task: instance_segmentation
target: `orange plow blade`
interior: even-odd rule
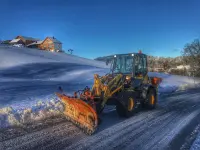
[[[93,108],[87,103],[77,98],[71,98],[67,96],[64,94],[56,93],[56,94],[62,101],[65,105],[64,115],[66,116],[67,120],[71,121],[72,122],[80,128],[87,134],[90,135],[94,133],[97,127],[98,123],[98,119],[97,114]]]

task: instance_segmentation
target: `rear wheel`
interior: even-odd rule
[[[156,94],[156,90],[151,88],[148,93],[147,98],[147,105],[149,109],[154,109],[156,107],[157,101]]]

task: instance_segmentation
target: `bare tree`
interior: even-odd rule
[[[199,39],[195,39],[192,43],[189,43],[185,45],[183,52],[184,60],[185,64],[190,65],[192,73],[193,73],[193,76],[200,76],[200,41]]]
[[[155,69],[155,65],[156,61],[154,57],[152,56],[148,56],[148,60],[147,58],[148,62],[148,66],[150,70],[148,71],[154,71]]]
[[[71,55],[73,53],[73,49],[69,49],[68,51]]]
[[[163,63],[163,67],[166,72],[170,67],[168,59],[167,61],[166,59]]]

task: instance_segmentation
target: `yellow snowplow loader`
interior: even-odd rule
[[[151,109],[155,109],[157,102],[157,88],[162,79],[155,77],[148,77],[147,62],[147,56],[142,53],[132,53],[130,54],[122,54],[111,56],[112,60],[111,66],[110,73],[105,75],[101,77],[97,74],[94,74],[94,83],[91,90],[87,85],[85,89],[77,91],[72,97],[66,95],[62,93],[56,93],[65,105],[65,109],[64,113],[67,119],[74,123],[89,135],[93,134],[96,130],[99,123],[99,114],[101,114],[106,104],[107,105],[115,105],[118,115],[122,117],[130,117],[142,106]]]

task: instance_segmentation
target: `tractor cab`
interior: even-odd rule
[[[113,57],[111,65],[111,70],[112,74],[121,74],[128,75],[132,77],[142,77],[146,76],[148,71],[147,70],[147,57],[144,53],[143,55],[140,51],[140,53],[122,54],[114,55],[114,59]]]

